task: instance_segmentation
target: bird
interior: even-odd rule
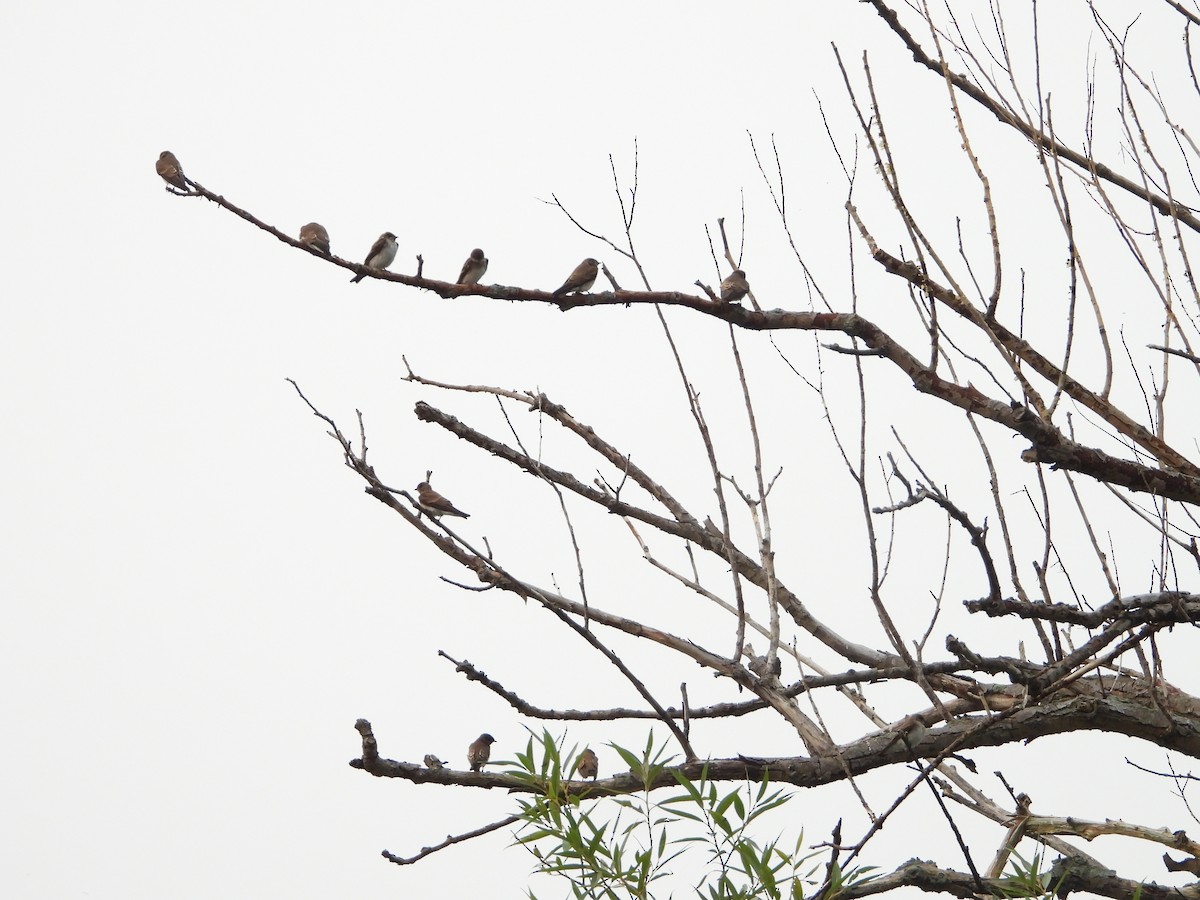
[[[488,261],[482,249],[477,248],[472,250],[470,255],[463,265],[456,284],[469,285],[477,284],[488,268]]]
[[[720,299],[726,303],[736,303],[749,292],[749,286],[744,271],[740,269],[736,269],[721,282],[719,287]]]
[[[312,222],[301,227],[299,241],[327,255],[331,253],[329,236],[327,231],[320,223]]]
[[[433,517],[444,515],[456,516],[469,519],[469,515],[457,509],[448,499],[432,489],[427,480],[417,484],[418,500],[419,506],[428,514]]]
[[[781,673],[781,663],[778,655],[771,659],[767,655],[762,656],[756,655],[752,646],[748,642],[744,648],[748,661],[748,668],[761,679],[768,680],[778,677]]]
[[[439,770],[444,768],[445,763],[434,754],[426,754],[424,757],[424,763],[426,767],[432,770]]]
[[[928,723],[922,713],[911,713],[884,730],[894,735],[883,749],[888,750],[896,743],[902,741],[911,752],[928,734]]]
[[[168,184],[185,191],[190,190],[180,164],[175,155],[170,150],[163,150],[156,162],[156,171]]]
[[[598,275],[599,263],[595,258],[586,258],[576,267],[561,286],[553,292],[552,296],[557,297],[571,293],[588,291],[594,284]]]
[[[392,263],[395,258],[397,251],[396,235],[390,232],[384,232],[373,244],[364,262],[367,267],[378,269],[385,269]],[[359,274],[351,279],[352,284],[362,280],[366,275]]]
[[[469,745],[467,756],[471,772],[481,772],[483,765],[490,759],[490,747],[495,741],[494,737],[487,733],[483,734]]]
[[[589,748],[585,748],[576,761],[575,768],[581,778],[590,778],[595,780],[598,774],[598,760],[596,754]]]

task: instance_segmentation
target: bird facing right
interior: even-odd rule
[[[477,248],[471,251],[470,255],[464,263],[456,284],[471,285],[477,284],[488,268],[488,261],[482,249]]]
[[[469,745],[468,752],[468,761],[472,772],[480,772],[484,764],[489,760],[491,745],[495,742],[495,738],[488,733],[484,733]]]
[[[385,269],[394,261],[397,251],[396,235],[390,232],[384,232],[373,244],[364,262],[367,267],[375,269]],[[351,279],[352,284],[362,280],[366,275],[358,274]]]
[[[740,269],[736,269],[721,282],[719,290],[721,300],[726,303],[736,303],[750,291],[744,271]]]
[[[599,269],[599,262],[593,258],[586,258],[576,267],[561,286],[552,292],[552,296],[559,297],[570,293],[590,291],[596,280]]]

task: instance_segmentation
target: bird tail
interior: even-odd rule
[[[365,276],[362,274],[358,274],[351,279],[351,283],[356,283],[362,280]]]

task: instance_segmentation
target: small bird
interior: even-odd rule
[[[439,770],[445,768],[445,763],[434,754],[426,754],[423,761],[426,767],[432,770]]]
[[[719,287],[720,299],[726,303],[736,303],[749,292],[749,286],[744,271],[740,269],[736,269],[721,282]]]
[[[331,253],[329,236],[327,231],[320,223],[312,222],[303,226],[300,231],[299,241],[327,255]]]
[[[397,251],[396,236],[390,232],[384,232],[373,244],[364,262],[367,267],[378,269],[385,269],[394,261]],[[366,275],[358,274],[351,279],[352,284],[362,280]]]
[[[472,250],[470,256],[464,263],[456,284],[470,285],[477,284],[488,268],[488,261],[482,249],[477,248]]]
[[[749,661],[748,668],[761,679],[768,680],[778,677],[781,673],[781,663],[778,655],[772,660],[767,656],[756,655],[752,646],[748,642],[743,649]]]
[[[488,733],[484,733],[469,745],[467,756],[471,772],[481,772],[483,765],[490,759],[490,748],[496,739]]]
[[[575,768],[581,778],[590,778],[595,780],[598,774],[598,760],[596,754],[589,748],[585,748],[577,759]]]
[[[156,171],[167,183],[184,191],[190,190],[180,164],[178,160],[170,150],[164,150],[156,162]]]
[[[563,284],[553,292],[552,296],[557,297],[571,293],[588,291],[595,283],[599,269],[599,262],[593,258],[586,258],[577,266]]]
[[[424,481],[417,485],[418,497],[418,503],[426,513],[433,517],[438,517],[446,515],[468,518],[469,514],[460,511],[446,498],[432,489],[428,482]]]
[[[895,735],[883,749],[887,750],[901,740],[910,751],[928,735],[928,724],[924,716],[920,713],[911,713],[884,730]]]

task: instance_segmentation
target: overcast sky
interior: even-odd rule
[[[746,202],[745,268],[764,308],[819,305],[804,284],[751,153],[748,132],[768,159],[773,134],[785,167],[792,234],[834,309],[849,310],[845,179],[820,113],[850,163],[856,138],[830,42],[861,81],[860,56],[869,49],[915,197],[951,235],[957,195],[980,248],[977,190],[962,162],[936,80],[918,71],[864,3],[301,3],[8,4],[0,14],[6,267],[0,361],[5,411],[0,657],[4,688],[0,891],[11,898],[520,897],[531,863],[503,832],[401,869],[380,859],[382,848],[403,855],[512,812],[510,796],[378,780],[346,766],[360,752],[354,719],[371,719],[384,756],[415,761],[430,751],[461,768],[468,742],[485,729],[498,738],[492,756],[507,759],[541,726],[459,677],[437,651],[470,660],[535,704],[550,707],[641,705],[608,666],[562,635],[550,616],[507,595],[464,593],[436,580],[457,570],[369,496],[285,378],[348,430],[362,410],[374,463],[387,483],[411,489],[424,475],[474,517],[462,526],[527,578],[571,592],[578,576],[554,496],[411,415],[421,398],[510,440],[494,402],[405,385],[402,357],[429,379],[545,391],[665,480],[702,517],[712,514],[711,487],[659,324],[649,308],[570,311],[473,299],[454,301],[374,280],[351,286],[346,272],[284,245],[202,199],[169,196],[153,170],[159,151],[173,149],[190,177],[291,234],[314,218],[328,227],[335,253],[359,261],[382,230],[398,235],[396,270],[453,278],[472,246],[491,258],[485,281],[553,289],[584,256],[599,256],[628,287],[636,271],[544,202],[556,194],[587,227],[620,238],[608,155],[629,187],[636,139],[640,157],[637,240],[653,288],[683,290],[718,281],[704,232],[725,216],[737,241]],[[778,511],[783,567],[833,625],[884,647],[863,589],[860,516],[818,400],[760,334],[742,344],[762,398],[773,456],[797,502]],[[730,625],[651,574],[619,521],[581,516],[592,603],[733,647]],[[675,310],[667,315],[736,472],[751,473],[724,325]],[[733,730],[696,726],[702,755],[801,753],[795,734],[766,717]],[[687,678],[694,703],[726,698],[707,676],[617,639],[668,704]],[[882,381],[880,423],[900,425],[918,453],[939,448],[909,387],[894,373]],[[838,785],[779,828],[823,839],[839,815],[864,828],[858,803]],[[1046,812],[1104,817],[1101,797],[1047,784]],[[572,729],[569,743],[644,742],[645,723]],[[590,477],[597,462],[547,430],[547,456]],[[958,600],[978,593],[974,570],[963,564],[942,632],[968,627]],[[788,334],[777,342],[807,378],[819,373],[812,339]],[[850,362],[825,358],[831,396],[856,396]],[[1002,217],[1020,265],[1038,249],[1011,208]],[[861,159],[882,239],[904,240]],[[999,173],[1028,147],[993,130],[990,161]],[[1062,72],[1086,70],[1082,38],[1063,35]],[[1158,792],[1143,824],[1185,826]],[[980,464],[949,460],[936,477],[979,480]],[[880,807],[901,776],[864,780]],[[889,847],[896,860],[927,851],[906,842],[902,825]],[[523,438],[538,446],[537,422],[518,412]],[[601,751],[602,774],[616,768],[615,753]],[[897,579],[922,568],[899,560]],[[1129,750],[1114,740],[1109,766]],[[1031,764],[1056,749],[1034,745]],[[912,604],[929,603],[921,580]]]

